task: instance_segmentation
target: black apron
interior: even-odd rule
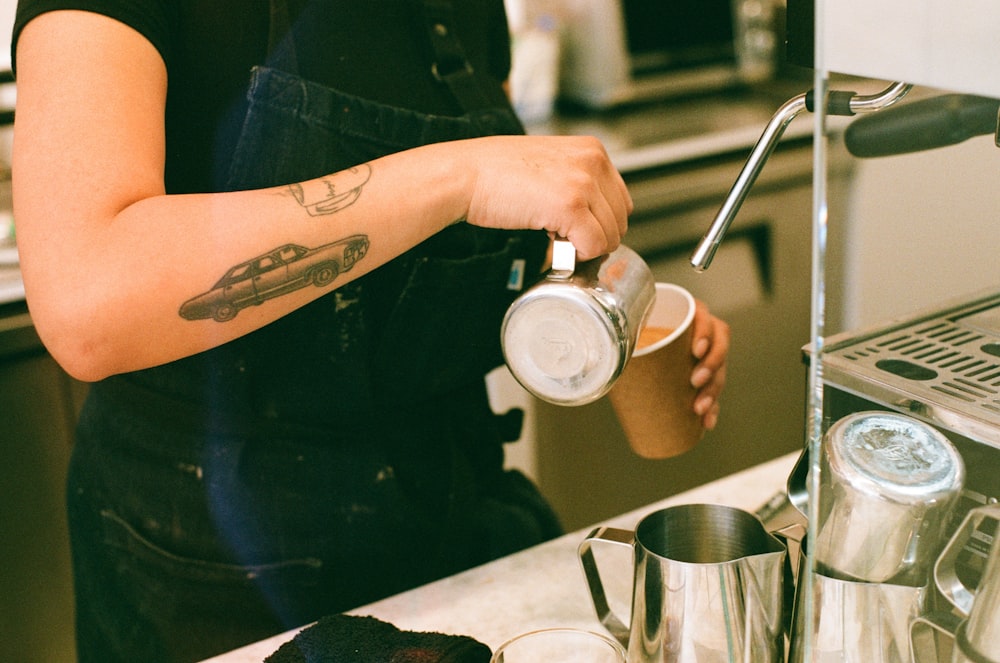
[[[81,660],[193,660],[366,603],[551,538],[561,532],[555,516],[524,476],[502,470],[502,442],[517,438],[520,420],[491,413],[482,376],[500,363],[499,326],[507,306],[517,294],[511,275],[539,274],[547,240],[541,233],[487,230],[457,223],[390,263],[254,333],[191,358],[94,384],[82,415],[70,470],[69,499]],[[428,1],[425,14],[443,84],[449,84],[469,112],[461,117],[429,116],[356,98],[300,78],[283,0],[272,0],[272,60],[253,71],[242,135],[229,170],[228,190],[251,189],[308,180],[423,144],[522,130],[511,110],[461,62],[461,48],[435,28],[449,19],[447,3]]]

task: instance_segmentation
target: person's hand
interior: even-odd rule
[[[542,137],[530,136],[497,136],[469,141],[466,146],[472,147],[470,163],[475,178],[466,220],[471,224],[496,228],[545,230],[554,236],[568,239],[575,246],[579,259],[584,260],[608,253],[617,248],[627,228],[627,219],[634,206],[622,177],[614,167],[601,143],[596,138],[579,136]]]
[[[718,400],[726,381],[726,363],[730,342],[730,329],[728,324],[710,313],[705,303],[697,300],[695,316],[692,325],[692,353],[698,360],[691,376],[691,383],[698,390],[694,402],[694,410],[702,419],[704,427],[709,430],[713,429],[717,422],[720,407]]]

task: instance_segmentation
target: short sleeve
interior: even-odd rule
[[[168,66],[173,56],[172,29],[176,24],[176,13],[175,4],[165,0],[19,0],[16,11],[11,40],[11,61],[16,73],[16,51],[18,39],[25,26],[33,19],[46,12],[61,10],[76,10],[93,12],[113,18],[131,27],[148,39],[161,55]]]

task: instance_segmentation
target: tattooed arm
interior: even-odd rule
[[[160,364],[216,346],[258,328],[386,262],[459,219],[487,227],[544,229],[570,238],[584,258],[614,249],[624,232],[632,201],[598,141],[588,138],[495,137],[438,144],[400,153],[311,181],[262,190],[219,194],[165,195],[163,182],[166,69],[156,49],[138,33],[109,18],[84,12],[60,11],[43,14],[26,26],[18,43],[18,107],[13,171],[18,239],[28,300],[37,330],[53,356],[74,376],[86,380]],[[242,269],[266,270],[271,261],[322,262],[316,254],[336,264],[335,272],[302,271],[302,280],[278,285],[265,305],[233,310],[219,309],[210,296],[225,275],[238,285]]]

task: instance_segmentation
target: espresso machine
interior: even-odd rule
[[[848,332],[828,338],[822,357],[824,421],[834,422],[853,412],[882,409],[898,412],[922,420],[943,432],[965,458],[966,480],[956,517],[961,517],[968,509],[1000,500],[1000,292],[987,292],[862,331]]]
[[[804,362],[819,380],[821,410],[818,436],[807,430],[805,438],[822,442],[806,449],[790,476],[785,501],[808,523],[816,515],[818,544],[837,510],[845,521],[834,526],[844,548],[858,547],[857,538],[870,537],[875,530],[925,537],[914,565],[925,571],[919,579],[866,579],[859,574],[829,575],[817,553],[815,573],[807,579],[799,564],[789,660],[795,663],[832,660],[913,663],[1000,663],[1000,408],[1000,291],[993,289],[917,311],[864,329],[847,331],[804,347]],[[826,458],[833,438],[845,421],[878,417],[880,412],[900,417],[944,440],[945,446],[957,452],[962,484],[932,536],[912,512],[901,515],[899,528],[855,514],[848,489],[824,477],[811,486],[809,473],[818,467],[809,453]],[[885,113],[877,123],[875,113],[848,126],[845,144],[855,156],[870,157],[928,149],[984,133],[995,134],[1000,148],[1000,101],[977,96],[943,95],[892,108],[910,89],[898,82],[875,96],[844,96],[837,104]],[[726,229],[788,120],[806,107],[806,96],[782,106],[767,129],[715,221],[691,258],[695,269],[707,269]],[[807,621],[818,625],[810,656],[793,640]],[[808,581],[814,587],[815,615],[801,617],[802,588]],[[901,448],[895,470],[918,458],[925,448]],[[861,468],[875,484],[884,479],[883,467]],[[937,129],[908,136],[914,122]],[[879,449],[882,460],[892,460],[893,449]],[[809,501],[828,504],[818,512],[809,510]],[[974,622],[980,630],[969,637]],[[954,123],[957,131],[941,131]],[[986,597],[973,604],[977,592]],[[901,492],[920,483],[916,479]],[[767,511],[757,513],[767,522]]]
[[[823,337],[823,242],[827,220],[821,167],[814,175],[814,316],[811,342],[802,352],[810,374],[810,413],[806,449],[789,478],[785,503],[804,516],[810,539],[802,538],[789,659],[793,661],[875,661],[909,663],[1000,662],[1000,303],[998,289],[970,295],[861,329]],[[995,66],[1000,9],[988,3],[959,8],[919,0],[788,0],[788,54],[816,72],[813,90],[789,100],[776,111],[690,261],[695,270],[707,270],[729,226],[788,123],[805,110],[820,115],[815,148],[821,153],[830,117],[851,118],[842,135],[847,150],[859,159],[905,154],[957,144],[973,136],[992,135],[1000,149],[1000,73]],[[951,455],[959,480],[932,534],[923,519],[936,498],[925,499],[919,516],[897,507],[925,488],[919,473],[945,457],[927,458],[928,438]],[[884,554],[900,531],[923,541],[902,551],[895,561],[922,570],[915,576],[866,575],[852,566],[864,538],[872,542],[863,553]],[[834,90],[837,73],[871,80],[896,81],[872,96]],[[873,496],[867,516],[859,514],[860,492],[888,484],[892,490]],[[828,460],[843,451],[856,457],[846,479]],[[882,429],[869,439],[844,428],[881,420]],[[904,101],[915,85],[950,92]],[[891,514],[880,521],[871,514],[890,513],[897,508],[899,527],[893,527]],[[831,566],[820,559],[824,554],[840,563]]]
[[[972,511],[996,505],[1000,497],[1000,292],[986,292],[861,331],[844,333],[827,339],[821,362],[824,429],[857,412],[882,411],[895,412],[926,423],[944,435],[955,446],[964,461],[965,478],[958,501],[953,505],[943,532],[953,536]],[[910,623],[914,661],[950,661],[961,616],[946,599],[947,586],[930,580],[921,616]],[[1000,552],[996,520],[982,520],[949,556],[955,579],[966,587],[981,587],[989,561]],[[946,539],[935,542],[934,555],[940,554]]]
[[[824,450],[837,426],[856,417],[890,413],[924,425],[938,433],[957,451],[964,474],[956,501],[951,503],[933,541],[924,547],[919,565],[927,570],[924,579],[910,587],[891,583],[854,583],[823,577],[818,584],[823,595],[835,595],[838,637],[864,640],[872,631],[872,620],[891,618],[896,635],[879,634],[880,645],[893,641],[888,649],[846,650],[822,642],[812,659],[793,647],[788,658],[794,663],[821,660],[832,651],[844,661],[897,661],[904,663],[1000,662],[1000,651],[986,647],[1000,647],[1000,608],[983,606],[979,614],[989,609],[989,630],[979,635],[980,642],[970,645],[965,636],[970,610],[968,597],[962,609],[951,594],[950,585],[1000,597],[1000,529],[997,518],[973,518],[984,509],[1000,514],[1000,291],[992,289],[963,297],[859,330],[846,331],[823,339],[820,353],[812,343],[803,349],[803,363],[818,374],[822,393],[821,436]],[[772,528],[774,521],[787,523],[789,504],[804,526],[808,519],[810,456],[808,447],[788,478],[787,495],[757,514]],[[869,524],[842,526],[845,546],[871,529]],[[711,242],[720,239],[710,232],[691,261],[711,259]],[[945,101],[932,98],[930,105],[915,101],[916,112],[939,108]],[[825,481],[818,496],[836,502],[843,494],[834,495]],[[993,101],[986,111],[992,114],[992,131],[997,131],[998,102]],[[739,204],[720,213],[734,216]],[[898,121],[886,114],[890,128]],[[890,130],[887,150],[894,149]],[[864,603],[876,603],[875,607],[856,608]],[[878,592],[873,600],[862,591]],[[946,560],[949,572],[940,571]],[[827,509],[819,519],[830,517]],[[899,107],[913,114],[912,107]]]

